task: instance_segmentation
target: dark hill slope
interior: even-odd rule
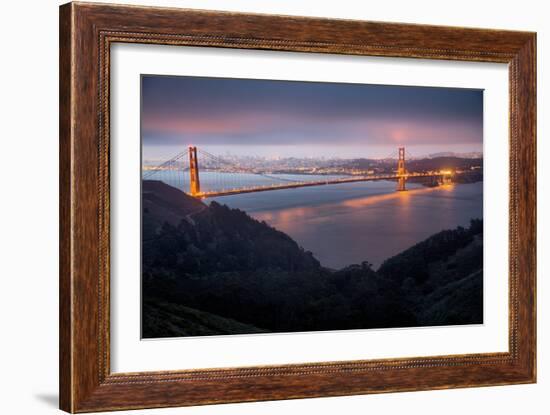
[[[143,331],[148,334],[148,337],[180,337],[194,335],[245,334],[256,333],[261,333],[266,331],[256,327],[238,322],[232,319],[221,317],[210,313],[171,303],[160,301],[146,301],[143,306]]]
[[[469,228],[442,232],[385,262],[378,273],[366,262],[334,271],[321,267],[318,261],[287,235],[250,217],[244,212],[213,202],[207,205],[159,182],[144,182],[143,228],[148,230],[143,239],[143,337],[161,337],[256,332],[260,330],[275,332],[349,329],[449,324],[469,324],[481,320],[476,294],[481,282],[481,237],[477,222]]]
[[[297,271],[318,270],[320,265],[310,252],[306,252],[286,234],[252,218],[242,211],[213,202],[208,206],[178,190],[159,182],[144,182],[143,225],[143,264],[145,273],[152,271],[156,274],[164,272],[173,275],[193,275],[197,276],[219,272],[236,272],[277,270],[292,272]]]
[[[403,299],[413,311],[421,325],[438,325],[483,323],[483,222],[473,219],[469,228],[459,227],[453,230],[446,230],[432,236],[384,262],[378,270],[378,274],[395,282],[402,294]]]
[[[144,241],[154,238],[164,223],[166,223],[176,226],[189,215],[200,211],[206,208],[205,204],[195,198],[189,197],[179,190],[160,181],[154,181],[146,180],[142,182],[142,211],[143,215],[142,228]]]

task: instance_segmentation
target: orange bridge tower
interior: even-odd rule
[[[405,191],[406,189],[405,185],[406,181],[405,157],[405,147],[399,147],[399,152],[397,172],[398,178],[397,191]]]
[[[197,146],[189,146],[189,160],[190,182],[190,192],[191,196],[197,196],[200,192],[199,168],[198,164],[197,151]]]

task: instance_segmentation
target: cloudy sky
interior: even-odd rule
[[[398,146],[406,146],[409,154],[421,155],[443,151],[467,152],[482,151],[483,127],[483,94],[482,90],[331,83],[191,77],[144,76],[142,78],[142,135],[144,160],[168,158],[192,144],[218,155],[233,154],[281,157],[289,156],[302,157],[312,156],[339,157],[384,157],[396,151]]]

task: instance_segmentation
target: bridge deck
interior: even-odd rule
[[[394,174],[390,175],[364,176],[355,176],[337,179],[324,180],[305,182],[259,186],[231,189],[219,191],[203,192],[198,193],[193,196],[201,199],[248,193],[297,188],[306,187],[327,185],[358,182],[384,180],[393,180],[401,178],[426,177],[433,177],[444,176],[448,174],[439,172],[437,173],[409,173],[405,175],[400,175]]]

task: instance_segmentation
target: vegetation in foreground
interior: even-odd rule
[[[466,324],[483,323],[483,227],[480,219],[472,220],[469,227],[440,232],[387,260],[375,271],[367,261],[335,271],[322,267],[318,261],[287,235],[248,216],[245,212],[213,202],[208,206],[176,189],[157,181],[143,181],[143,216],[142,335],[146,338],[254,333],[335,330]]]

